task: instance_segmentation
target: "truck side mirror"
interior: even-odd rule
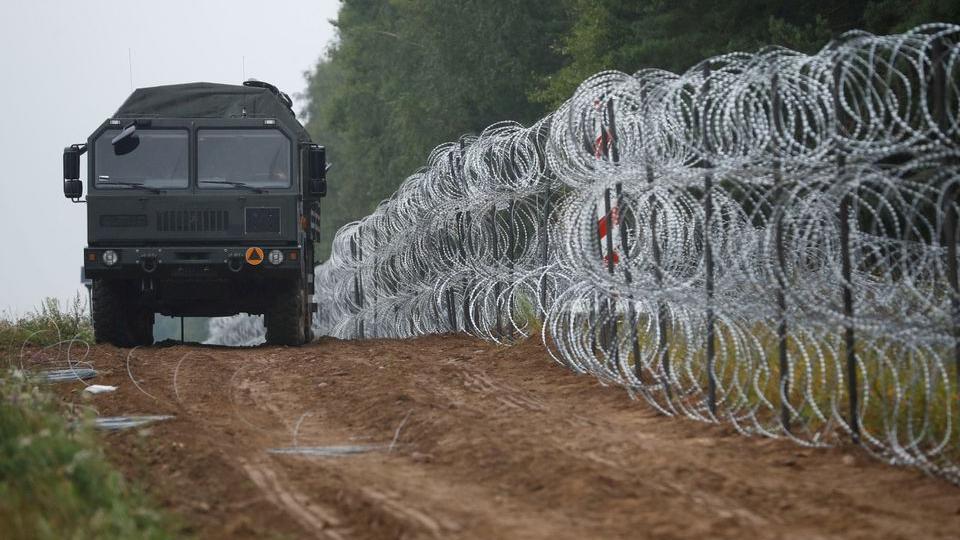
[[[314,145],[310,145],[307,149],[307,180],[306,184],[307,190],[307,194],[311,197],[326,197],[327,187],[325,176],[327,168],[325,150],[324,146]]]
[[[63,154],[63,167],[64,181],[63,185],[64,197],[76,200],[82,196],[83,190],[83,185],[80,179],[80,157],[85,151],[85,146],[77,145],[73,145],[64,149]]]
[[[63,175],[64,180],[77,180],[80,176],[80,159],[81,153],[79,145],[73,145],[65,148],[63,152]]]
[[[82,197],[83,193],[83,185],[82,181],[78,179],[72,180],[65,180],[63,186],[64,196],[69,199],[76,200]]]
[[[310,180],[315,180],[324,179],[326,174],[326,160],[325,149],[323,146],[315,145],[310,145],[308,148],[308,176]]]
[[[309,181],[309,191],[311,196],[316,197],[325,197],[327,189],[327,183],[325,179],[313,179]]]

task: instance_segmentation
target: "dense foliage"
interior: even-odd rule
[[[67,406],[65,410],[50,393],[42,390],[22,372],[2,369],[0,373],[0,532],[0,536],[11,539],[35,539],[172,538],[174,527],[164,515],[155,509],[140,490],[129,485],[106,460],[88,417],[77,407]]]
[[[857,27],[876,33],[894,33],[924,22],[960,22],[960,3],[955,0],[856,0],[840,3],[827,0],[742,0],[723,2],[695,0],[343,0],[336,23],[338,38],[308,75],[306,121],[312,135],[328,147],[331,164],[331,195],[324,201],[322,254],[326,254],[335,229],[368,213],[424,162],[432,147],[501,120],[531,123],[566,99],[583,79],[606,68],[629,72],[652,67],[681,72],[708,56],[736,50],[754,50],[771,44],[813,53],[835,36]]]
[[[157,509],[138,487],[128,484],[107,460],[92,422],[92,407],[62,401],[30,374],[43,366],[24,371],[24,364],[31,365],[35,358],[63,358],[73,346],[72,360],[82,358],[85,343],[93,343],[92,327],[85,301],[79,295],[69,302],[61,303],[51,298],[44,299],[34,311],[18,317],[0,313],[0,539],[176,538],[178,525]]]

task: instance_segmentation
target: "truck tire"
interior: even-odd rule
[[[100,343],[107,343],[120,347],[129,347],[153,344],[153,330],[154,314],[138,306],[133,295],[133,288],[128,283],[98,279],[94,281],[92,291],[92,314],[95,342]]]
[[[303,289],[298,280],[282,287],[274,298],[269,310],[265,314],[266,340],[267,344],[298,346],[306,342],[306,337],[304,321],[306,308]]]
[[[133,344],[137,346],[148,346],[154,344],[153,328],[155,320],[155,313],[147,311],[141,308],[131,307],[128,311],[128,318]]]
[[[310,300],[310,296],[304,288],[301,292],[304,309],[303,310],[304,337],[306,343],[312,342],[314,338],[312,327],[313,317]]]

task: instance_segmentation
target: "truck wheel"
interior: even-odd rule
[[[309,295],[307,295],[306,289],[302,293],[304,305],[304,335],[306,344],[314,340],[312,325],[313,314],[311,308]]]
[[[94,280],[92,291],[92,316],[94,328],[94,338],[97,343],[109,343],[119,347],[129,347],[141,345],[149,345],[153,343],[153,324],[154,314],[136,306],[131,287],[127,283],[103,280]]]
[[[142,309],[134,308],[128,311],[128,319],[130,323],[130,330],[134,345],[148,346],[154,344],[153,328],[155,320],[155,314],[151,311],[146,311]]]
[[[297,281],[283,287],[275,297],[272,306],[265,315],[266,339],[267,344],[300,346],[306,341],[304,322],[305,302],[302,288]]]

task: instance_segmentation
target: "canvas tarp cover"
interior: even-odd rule
[[[114,118],[239,118],[245,116],[249,118],[274,118],[297,134],[298,139],[302,141],[310,140],[309,136],[290,109],[274,94],[266,88],[200,82],[192,83],[141,88],[134,91],[115,113]]]

